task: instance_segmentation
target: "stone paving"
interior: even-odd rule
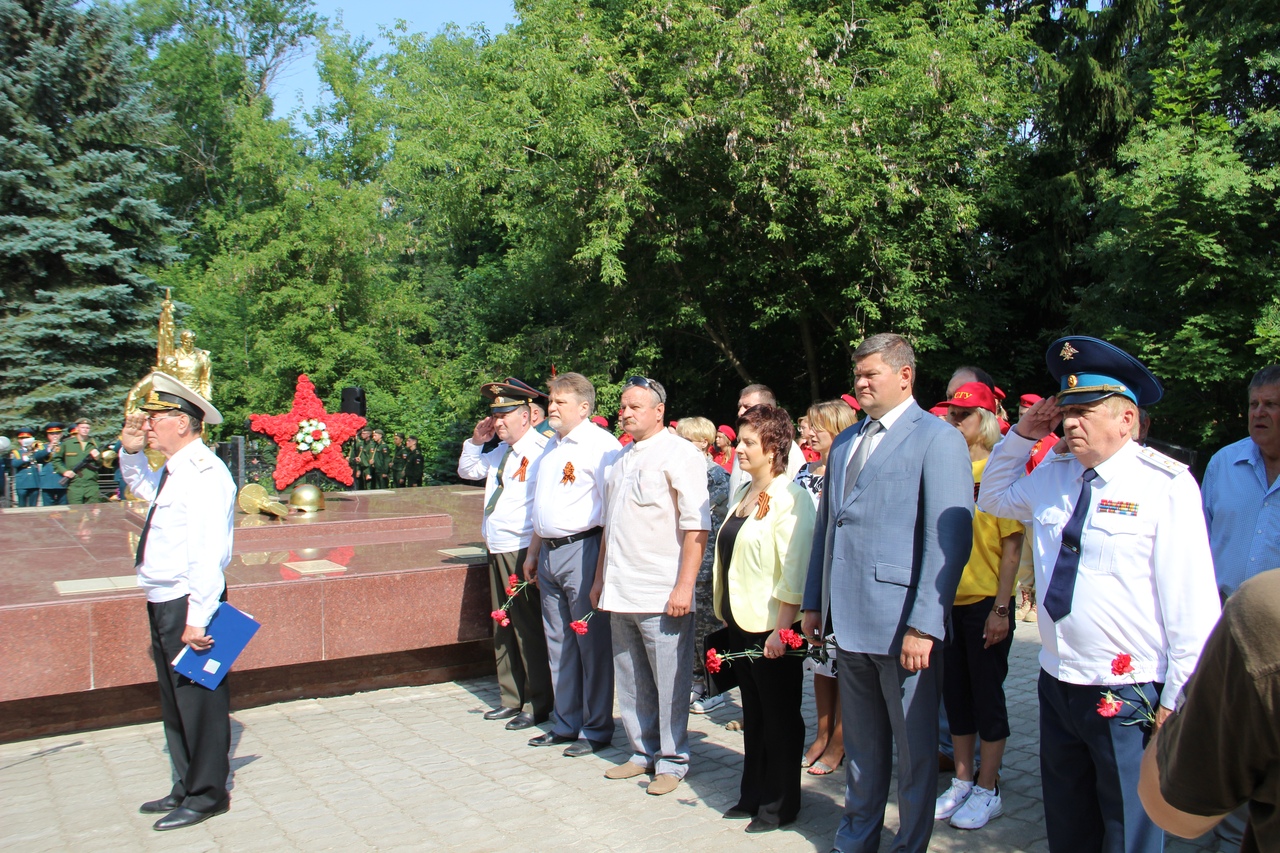
[[[425,686],[400,688],[327,699],[297,701],[236,712],[233,720],[232,811],[190,829],[157,834],[136,806],[168,792],[167,759],[158,722],[0,745],[0,849],[8,851],[298,851],[337,850],[558,851],[828,851],[843,799],[843,772],[824,777],[804,776],[804,805],[797,824],[771,834],[745,835],[743,821],[722,821],[721,813],[735,803],[742,748],[741,734],[724,726],[740,714],[732,703],[690,722],[693,757],[689,778],[673,793],[659,798],[644,794],[645,778],[612,782],[601,777],[606,768],[628,757],[619,745],[597,756],[565,759],[558,748],[530,749],[525,740],[538,729],[514,733],[480,717],[498,698],[492,678]],[[1038,638],[1034,625],[1018,624],[1007,685],[1013,729],[1001,782],[1005,814],[978,831],[964,832],[938,822],[930,848],[935,851],[1047,851],[1040,800],[1035,685]],[[897,819],[892,792],[881,849],[886,851]],[[1166,850],[1177,853],[1212,849],[1195,843],[1169,841]],[[811,688],[806,695],[806,718],[813,718]],[[620,727],[614,744],[626,743]],[[950,779],[939,776],[940,791]]]

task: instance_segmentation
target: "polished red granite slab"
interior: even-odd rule
[[[483,556],[452,557],[440,551],[478,545],[483,491],[473,487],[447,486],[379,493],[326,495],[326,510],[311,516],[293,515],[285,519],[238,514],[233,560],[227,569],[229,600],[264,625],[237,664],[237,671],[277,667],[467,643],[490,636],[488,589]],[[133,555],[146,504],[97,504],[51,513],[0,511],[0,675],[0,702],[154,681],[143,592],[129,588],[69,595],[60,594],[54,582],[132,576]],[[305,573],[316,560],[333,564],[320,573]]]

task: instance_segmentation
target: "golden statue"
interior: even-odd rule
[[[151,373],[158,371],[176,378],[208,400],[212,400],[211,360],[209,351],[195,347],[195,332],[185,329],[181,334],[179,345],[175,345],[175,325],[170,291],[167,287],[159,320],[156,364],[152,370],[132,387],[125,402],[125,415],[138,411],[138,405],[148,397],[152,390]]]

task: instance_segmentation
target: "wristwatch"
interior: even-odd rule
[[[998,618],[1007,618],[1011,610],[1007,604],[998,604],[993,607],[993,612]]]

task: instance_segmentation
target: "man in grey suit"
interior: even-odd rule
[[[868,418],[839,436],[831,447],[803,605],[805,635],[816,643],[831,629],[835,633],[847,764],[845,810],[833,846],[840,853],[874,853],[879,846],[892,769],[892,739],[897,745],[900,826],[892,851],[926,851],[932,831],[937,780],[938,711],[941,691],[941,646],[947,616],[972,543],[973,475],[965,441],[957,429],[923,411],[911,397],[915,366],[913,348],[898,334],[875,334],[855,350],[855,394]]]

